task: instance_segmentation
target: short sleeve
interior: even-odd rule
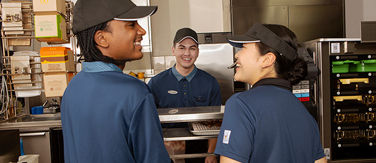
[[[152,77],[148,83],[148,86],[150,90],[153,95],[154,101],[157,106],[158,108],[159,106],[159,99],[158,99],[155,89],[157,88],[154,88],[154,80]]]
[[[320,159],[324,157],[325,157],[325,156],[322,146],[320,139],[320,137],[319,130],[317,125],[315,122],[315,128],[314,143],[314,154],[313,158],[316,160]]]
[[[158,163],[166,163],[171,161],[168,154],[163,142],[163,138],[162,131],[160,123],[152,95],[148,94],[142,102],[138,106],[137,110],[134,114],[132,120],[130,128],[129,137],[128,143],[130,143],[133,149],[134,155],[136,162],[145,163],[155,162]]]
[[[153,78],[151,78],[148,83],[148,86],[151,90],[153,86]]]
[[[238,161],[243,162],[248,162],[250,156],[253,150],[254,134],[254,126],[255,120],[253,115],[250,115],[251,113],[247,107],[238,97],[239,96],[234,95],[226,102],[225,111],[223,120],[220,132],[217,141],[215,153],[219,155],[225,156]]]

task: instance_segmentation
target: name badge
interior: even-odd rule
[[[175,90],[168,90],[168,93],[171,94],[176,94],[179,93]]]

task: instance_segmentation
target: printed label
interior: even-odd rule
[[[340,53],[340,43],[331,43],[331,53]]]

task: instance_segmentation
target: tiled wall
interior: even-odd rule
[[[128,62],[127,62],[125,67],[125,71],[129,70],[133,70],[148,69],[152,69],[151,62],[151,53],[149,52],[143,52],[143,58],[139,60]]]
[[[171,67],[175,64],[175,57],[173,56],[162,56],[158,57],[153,57],[153,63],[154,69],[154,73],[157,74],[165,70],[170,68]]]
[[[152,53],[146,52],[142,53],[144,54],[143,58],[139,60],[128,62],[127,62],[125,67],[124,70],[125,73],[129,73],[131,71],[135,73],[142,72],[144,72],[149,75],[155,75],[171,67],[175,64],[175,58],[170,52],[168,56],[163,56],[151,57]]]

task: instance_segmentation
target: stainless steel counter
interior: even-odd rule
[[[164,108],[158,109],[158,112],[161,123],[186,122],[202,121],[207,120],[222,119],[223,117],[224,106],[209,106],[207,107],[198,107],[176,108]],[[43,130],[47,130],[51,127],[61,127],[61,119],[60,112],[56,114],[50,114],[30,115],[26,115],[10,119],[6,121],[0,122],[0,130],[13,129],[18,129],[26,131],[31,130],[36,130],[40,131]]]
[[[209,120],[222,119],[223,117],[224,110],[224,106],[207,106],[203,107],[195,107],[175,108],[162,108],[158,109],[158,112],[161,123],[165,123],[184,122],[189,122],[202,121]]]
[[[163,128],[163,133],[164,141],[173,141],[190,140],[203,140],[211,138],[217,138],[218,135],[194,135],[186,128]]]
[[[14,118],[12,118],[6,121],[0,123],[0,130],[17,129],[24,132],[33,131],[38,131],[49,130],[49,128],[54,127],[61,127],[61,118],[60,113],[56,113],[58,114],[50,114],[30,115],[26,115]]]

